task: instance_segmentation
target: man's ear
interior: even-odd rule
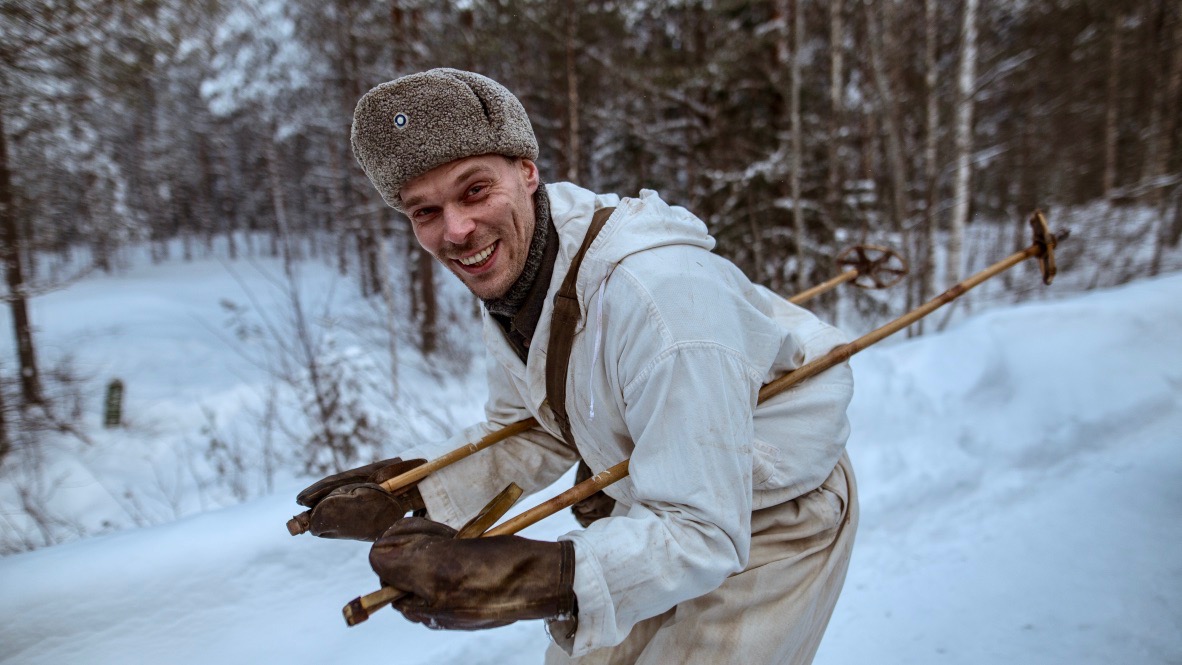
[[[524,158],[519,161],[528,194],[532,196],[536,191],[539,185],[539,172],[535,163],[531,160]]]

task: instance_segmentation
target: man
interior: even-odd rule
[[[552,639],[546,662],[685,662],[806,663],[811,662],[844,580],[857,522],[856,484],[844,449],[852,381],[848,365],[839,365],[757,406],[760,386],[845,342],[840,332],[746,278],[732,263],[710,252],[715,244],[700,219],[644,190],[637,199],[595,194],[571,184],[542,185],[535,162],[539,148],[521,102],[499,84],[478,74],[440,68],[382,84],[367,93],[356,106],[352,137],[355,155],[386,202],[408,216],[417,240],[484,303],[484,340],[489,352],[487,422],[466,429],[448,442],[411,449],[404,458],[431,458],[531,415],[541,426],[437,472],[396,498],[385,494],[374,483],[419,462],[395,460],[332,476],[301,493],[317,535],[376,539],[369,560],[384,584],[411,592],[395,606],[410,619],[443,628],[483,628],[525,619],[546,619]],[[609,516],[549,543],[514,536],[454,541],[455,530],[512,480],[530,492],[546,487],[581,458],[594,473],[630,457],[630,476],[605,491],[617,503]],[[577,307],[570,323],[553,316],[555,296],[569,275]],[[403,515],[424,508],[430,519]],[[588,239],[581,264],[571,267]]]

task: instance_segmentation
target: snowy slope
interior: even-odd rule
[[[854,360],[857,385],[850,449],[861,487],[862,523],[847,585],[817,659],[821,663],[1182,663],[1182,343],[1182,274],[1081,297],[987,312],[940,335],[865,351]],[[431,632],[386,611],[357,628],[346,628],[338,612],[346,600],[376,588],[363,544],[288,537],[282,525],[297,508],[291,498],[299,485],[286,483],[274,496],[148,528],[132,530],[0,559],[0,663],[321,663],[373,657],[396,663],[539,663],[547,640],[539,623],[525,623],[479,633]],[[533,527],[533,536],[547,539],[575,526],[565,514]]]
[[[861,480],[863,521],[848,583],[817,662],[827,663],[1182,663],[1182,343],[1182,278],[1175,276],[1065,301],[1012,308],[977,317],[948,334],[865,354],[855,360],[858,391],[851,413],[856,431],[850,445]]]
[[[93,275],[30,301],[43,375],[49,374],[66,357],[70,372],[78,377],[76,420],[87,442],[64,436],[42,436],[29,454],[7,458],[0,479],[0,553],[163,522],[267,494],[302,467],[297,448],[309,439],[305,397],[276,375],[290,370],[291,358],[276,359],[278,346],[295,347],[290,293],[298,292],[322,361],[329,355],[361,357],[363,364],[385,368],[390,361],[382,338],[374,339],[372,302],[359,298],[355,285],[319,260],[296,263],[296,275],[289,283],[279,259],[257,256],[230,261],[212,258],[156,263],[132,255],[126,271]],[[417,355],[403,351],[397,372],[403,391],[393,409],[386,389],[368,391],[374,397],[370,425],[384,429],[385,454],[392,456],[419,436],[438,436],[439,425],[469,422],[481,413],[482,394],[471,387],[484,378],[478,369],[456,377],[449,371],[425,372]],[[103,388],[114,378],[123,382],[123,428],[103,428]],[[31,492],[57,527],[48,539],[25,517],[19,492]],[[458,284],[440,287],[441,318],[472,300]],[[479,322],[470,316],[449,323],[447,335],[464,335],[479,344]],[[8,341],[0,346],[0,365],[9,376],[15,364]],[[0,308],[0,329],[12,329],[7,308]],[[421,400],[430,398],[431,418],[420,417]],[[377,371],[383,387],[396,383],[385,369]],[[25,467],[35,463],[42,465],[36,479]],[[68,415],[72,399],[55,399]],[[223,448],[211,451],[214,438]]]

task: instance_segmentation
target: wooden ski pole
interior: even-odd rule
[[[860,288],[871,289],[880,289],[892,286],[908,274],[909,268],[905,259],[893,250],[877,245],[862,244],[848,247],[837,255],[835,262],[838,266],[847,268],[837,275],[790,298],[789,302],[799,305],[842,284],[852,282]]]
[[[629,461],[625,460],[576,486],[493,529],[487,529],[500,518],[523,492],[516,484],[511,484],[495,498],[457,534],[455,538],[486,537],[511,535],[548,516],[580,501],[627,475]],[[342,609],[347,623],[350,627],[366,620],[374,611],[402,597],[406,593],[391,587],[383,587],[379,590],[353,600]]]
[[[825,355],[792,371],[762,387],[757,398],[760,403],[821,372],[849,359],[854,354],[919,320],[983,282],[1032,257],[1039,258],[1045,284],[1050,284],[1055,274],[1054,250],[1058,241],[1068,238],[1068,230],[1056,235],[1050,233],[1042,212],[1036,211],[1030,221],[1034,235],[1034,243],[1026,249],[1016,253],[962,281],[918,308],[851,342],[837,347]],[[485,536],[510,535],[576,504],[602,489],[626,477],[630,471],[627,459],[566,491],[484,533]],[[403,595],[399,590],[384,588],[353,601],[343,609],[347,623],[352,626],[364,620],[377,608]],[[487,517],[509,489],[509,487],[471,521],[489,524]],[[502,515],[507,508],[499,509]]]
[[[837,265],[847,267],[842,273],[787,300],[798,305],[852,280],[860,288],[880,289],[894,285],[908,273],[908,264],[900,255],[888,248],[875,245],[856,245],[843,250],[836,258]],[[450,465],[511,437],[534,428],[540,423],[532,417],[508,425],[485,436],[479,440],[456,449],[400,475],[381,482],[381,487],[388,492],[394,492],[421,480],[434,472]],[[310,511],[305,511],[286,522],[289,533],[294,536],[306,532],[310,525]]]
[[[400,475],[383,482],[380,486],[388,492],[392,492],[417,482],[431,473],[447,466],[508,438],[529,430],[538,425],[538,421],[531,417],[508,425],[487,435],[479,440],[456,449]],[[310,509],[292,518],[287,524],[288,531],[293,536],[306,532],[310,527]]]
[[[837,347],[824,356],[802,366],[763,386],[759,392],[758,401],[760,403],[817,374],[847,360],[856,353],[915,322],[946,304],[951,302],[979,284],[1032,257],[1038,257],[1041,264],[1044,284],[1050,285],[1055,273],[1054,250],[1057,242],[1067,238],[1070,232],[1065,230],[1056,235],[1048,231],[1045,218],[1040,211],[1036,211],[1030,221],[1034,234],[1034,242],[1031,246],[1004,259],[962,281],[918,308],[851,342]],[[628,459],[584,481],[584,482],[488,531],[487,536],[512,534],[576,504],[589,496],[628,475]]]
[[[810,288],[803,292],[789,299],[789,302],[799,305],[815,296],[831,290],[842,284],[856,279],[859,275],[858,270],[850,268],[846,270],[834,277]]]

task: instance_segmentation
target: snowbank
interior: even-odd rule
[[[863,521],[845,590],[816,662],[822,663],[1176,663],[1182,660],[1182,397],[1182,276],[1175,275],[1064,301],[1026,305],[979,315],[942,334],[869,350],[854,359],[857,386],[850,451],[860,482]],[[547,638],[536,621],[478,633],[433,632],[407,622],[389,610],[356,628],[346,628],[339,609],[348,599],[376,588],[363,544],[288,537],[282,525],[295,510],[293,483],[267,498],[153,527],[128,531],[0,559],[0,661],[16,663],[322,663],[374,658],[401,663],[539,663]],[[535,526],[530,534],[547,539],[575,526],[565,515]]]

